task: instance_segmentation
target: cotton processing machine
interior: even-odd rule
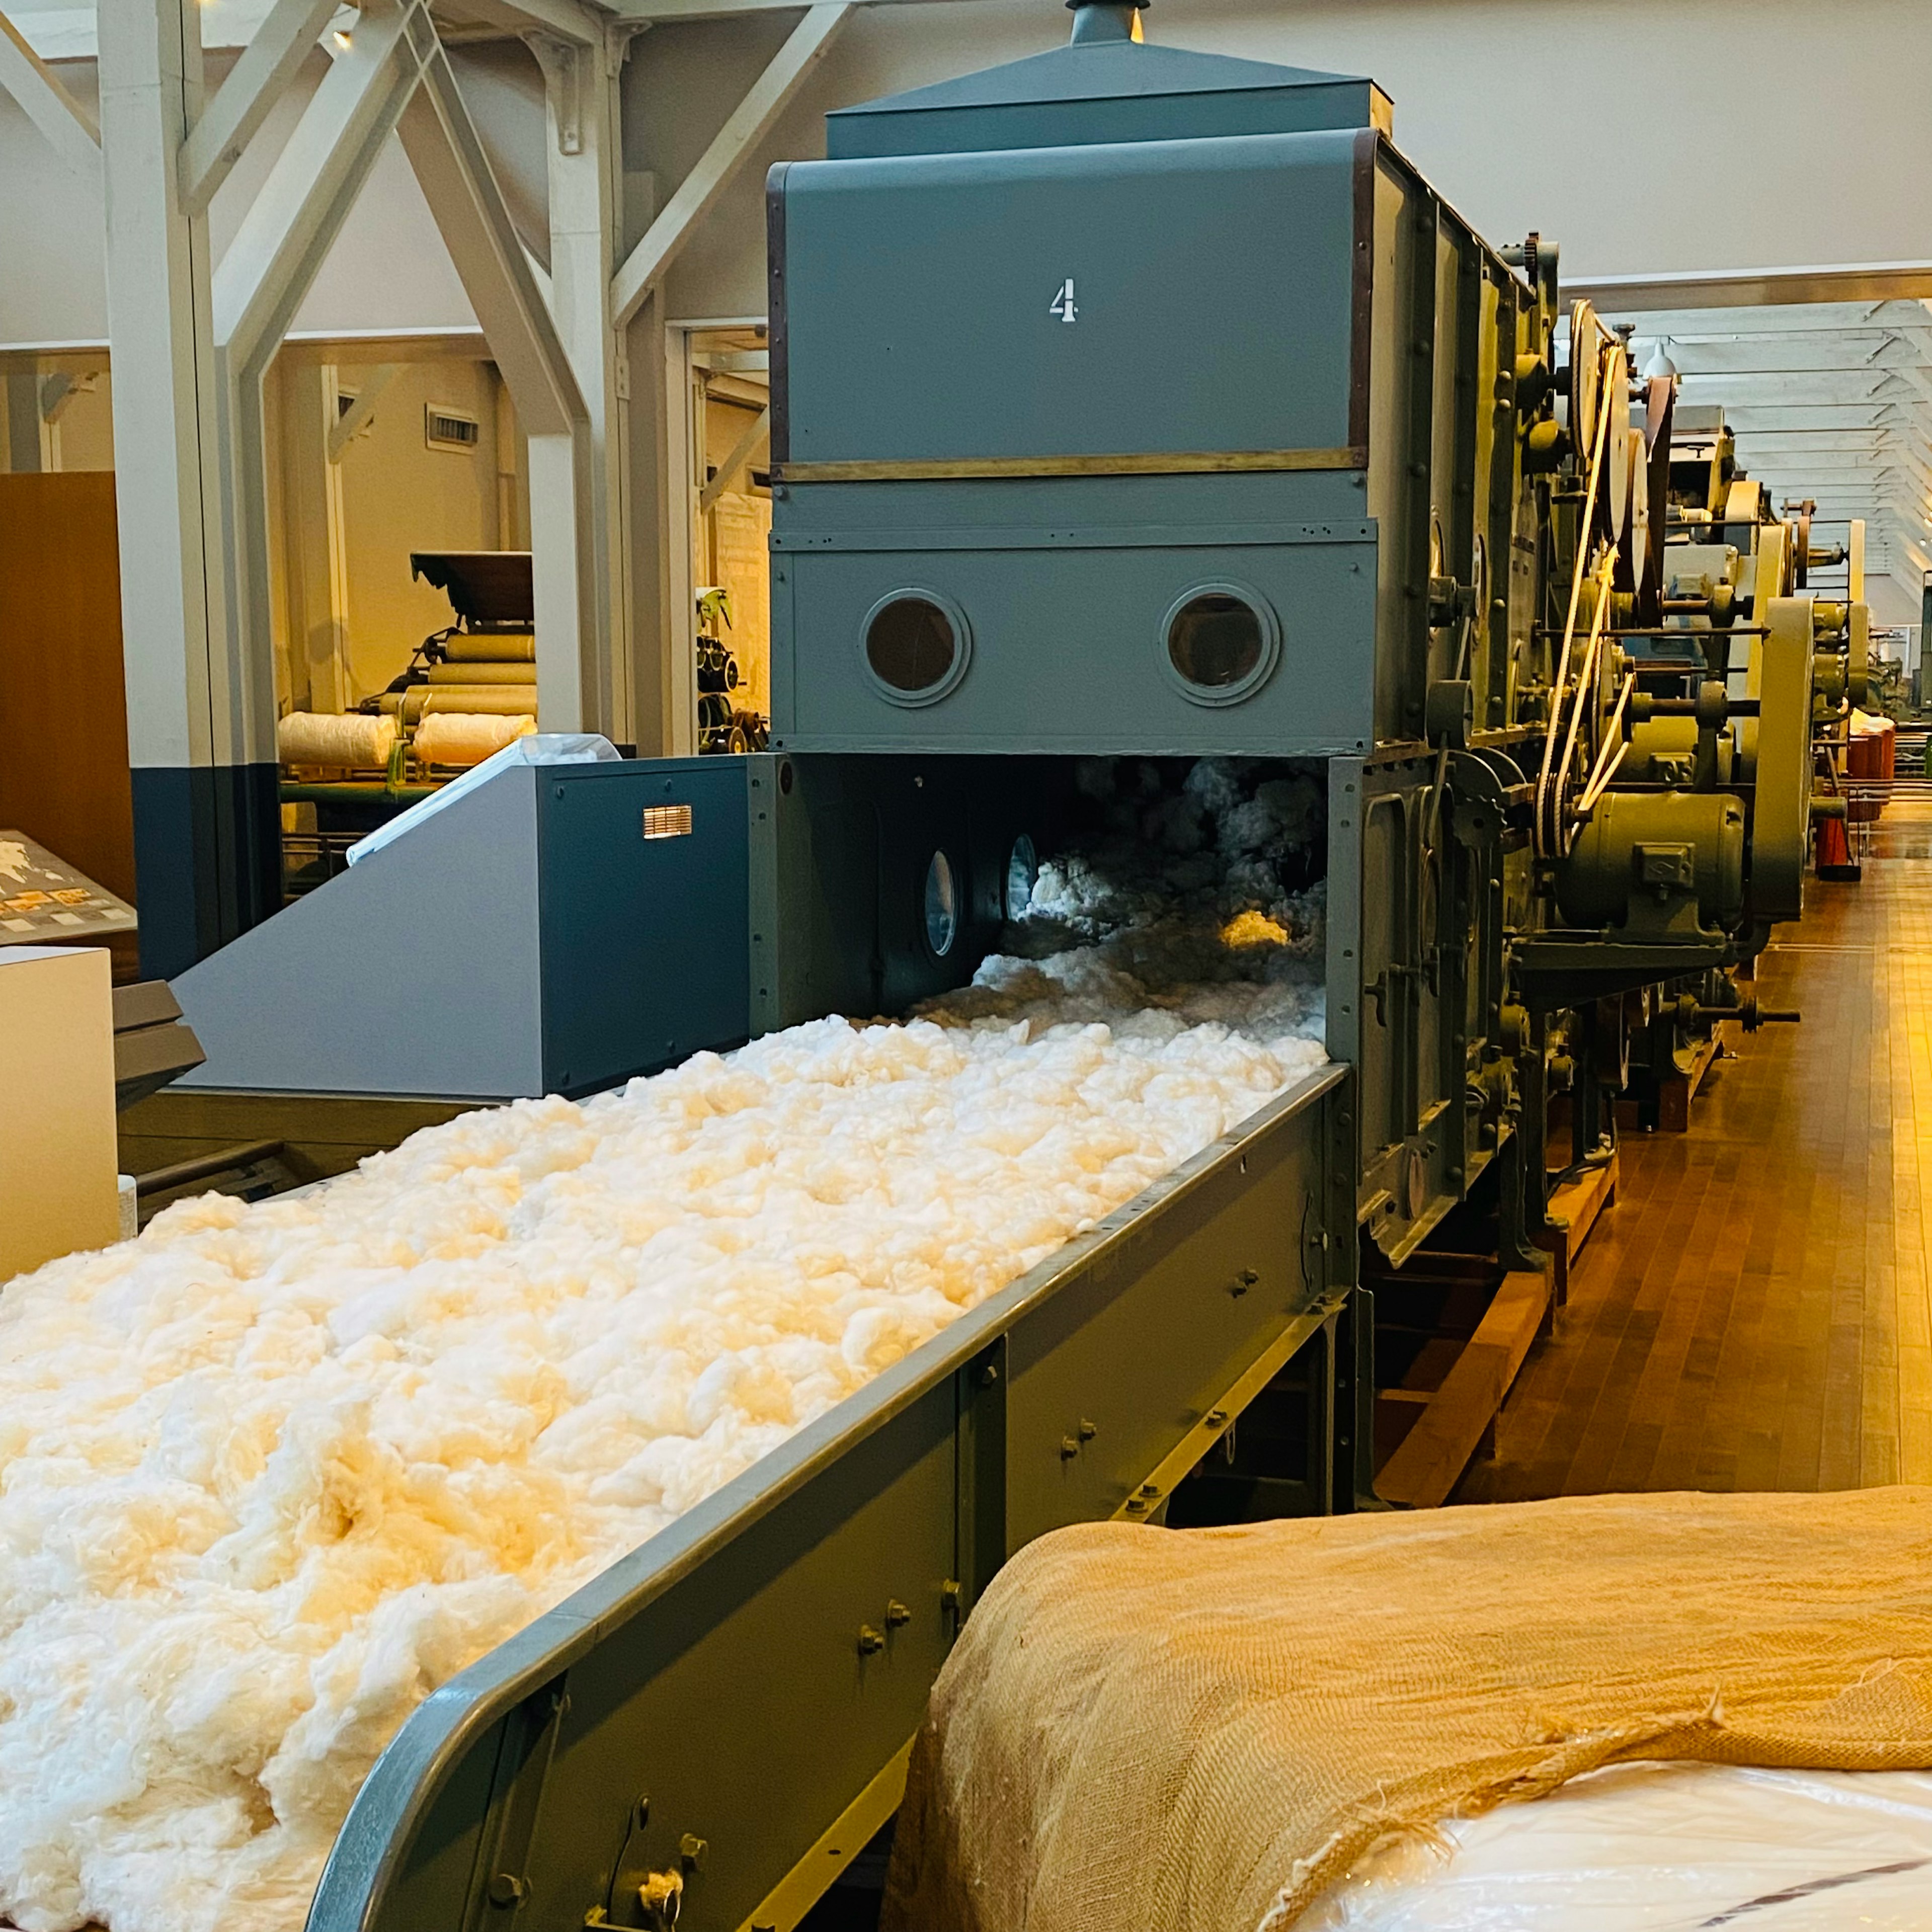
[[[1338,1346],[1364,1234],[1399,1264],[1455,1205],[1484,1198],[1514,1264],[1547,1232],[1543,1120],[1555,1066],[1574,1057],[1593,1091],[1629,997],[1725,972],[1796,911],[1810,806],[1815,613],[1762,534],[1754,577],[1720,601],[1753,667],[1736,692],[1707,638],[1681,639],[1662,578],[1671,387],[1634,386],[1625,349],[1582,307],[1562,316],[1555,250],[1485,244],[1390,145],[1388,104],[1370,82],[1144,45],[1131,7],[1075,0],[1074,44],[1055,54],[831,116],[826,160],[779,166],[769,184],[774,471],[772,752],[751,758],[525,768],[451,807],[431,851],[407,836],[305,902],[316,943],[352,949],[380,915],[392,1036],[432,998],[473,875],[504,850],[489,799],[518,841],[526,1030],[553,976],[677,923],[674,849],[693,829],[746,856],[710,908],[709,976],[681,956],[640,992],[638,952],[573,1021],[595,1037],[454,1084],[455,1033],[410,1078],[447,1092],[574,1091],[817,1013],[894,1011],[967,978],[998,939],[1006,880],[1058,836],[1084,759],[1295,760],[1326,785],[1328,1045],[1334,1064],[969,1316],[427,1700],[362,1787],[316,1896],[313,1932],[792,1927],[896,1804],[906,1746],[957,1624],[1006,1555],[1058,1523],[1149,1517],[1282,1366],[1317,1344],[1301,1508],[1346,1507],[1361,1487],[1360,1320]],[[230,1025],[237,982],[202,1009],[184,987],[215,1080],[247,1084],[272,1016]],[[1682,717],[1697,728],[1684,770],[1630,757],[1640,724]],[[447,908],[423,916],[402,873],[418,863],[448,884]],[[326,1041],[259,1084],[326,1084]],[[1727,766],[1700,751],[1721,732],[1738,748]]]

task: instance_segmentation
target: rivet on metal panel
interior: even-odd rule
[[[876,1654],[885,1648],[886,1640],[883,1634],[871,1626],[861,1624],[857,1637],[857,1649],[862,1656]]]
[[[561,785],[554,788],[554,797],[561,801],[566,796],[565,788]]]
[[[1210,1428],[1219,1429],[1226,1425],[1228,1418],[1226,1411],[1217,1408],[1209,1412],[1204,1419]]]
[[[707,1843],[704,1838],[687,1832],[681,1836],[680,1844],[680,1862],[688,1871],[700,1870],[704,1865],[708,1851]]]
[[[635,1822],[637,1828],[644,1828],[649,1825],[651,1808],[651,1800],[648,1793],[640,1794],[637,1800],[634,1809]]]
[[[902,1628],[910,1622],[913,1613],[908,1606],[896,1599],[889,1600],[885,1613],[885,1620],[889,1628]]]
[[[988,1363],[981,1368],[979,1378],[981,1385],[989,1388],[996,1384],[999,1379],[999,1370],[997,1364]]]
[[[490,1877],[488,1888],[488,1895],[492,1905],[502,1908],[512,1907],[520,1903],[525,1896],[526,1888],[521,1877],[507,1872],[500,1872]]]
[[[1128,1499],[1126,1506],[1129,1511],[1135,1513],[1144,1513],[1148,1507],[1146,1502],[1138,1496]]]
[[[1099,1432],[1098,1425],[1088,1419],[1082,1418],[1078,1426],[1078,1432],[1080,1440],[1084,1442],[1093,1440]]]
[[[1230,1286],[1229,1292],[1238,1300],[1258,1283],[1259,1278],[1258,1272],[1252,1268],[1240,1271]]]
[[[1063,1460],[1071,1460],[1080,1454],[1080,1443],[1072,1436],[1064,1436],[1060,1442],[1059,1453]]]

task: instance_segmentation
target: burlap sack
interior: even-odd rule
[[[938,1684],[914,1753],[886,1898],[886,1932],[1280,1932],[1380,1836],[1543,1794],[1597,1765],[1641,1757],[1852,1769],[1932,1768],[1932,1490],[1898,1488],[1822,1496],[1614,1497],[1295,1522],[1190,1534],[1118,1525],[1070,1528],[1022,1552],[974,1612]]]

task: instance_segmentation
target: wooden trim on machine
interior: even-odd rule
[[[1162,452],[1088,456],[784,463],[774,468],[773,481],[793,484],[1306,471],[1348,470],[1366,466],[1366,451],[1358,446],[1332,448],[1222,452]]]
[[[1377,178],[1384,136],[1372,126],[1358,132],[1354,146],[1354,218],[1349,435],[1362,460],[1356,466],[1366,468],[1370,435]]]

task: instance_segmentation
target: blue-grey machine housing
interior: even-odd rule
[[[1309,1360],[1304,1474],[1250,1483],[1231,1514],[1346,1506],[1362,1484],[1361,1377],[1344,1340],[1359,1224],[1397,1257],[1515,1144],[1499,1031],[1504,920],[1528,900],[1526,859],[1503,824],[1520,720],[1511,664],[1529,639],[1538,572],[1510,386],[1521,343],[1545,348],[1554,294],[1487,248],[1390,146],[1385,102],[1370,82],[1091,38],[1060,52],[831,116],[826,160],[778,167],[770,179],[774,748],[712,784],[748,845],[742,913],[717,912],[716,944],[746,949],[744,1036],[816,1013],[890,1012],[966,976],[997,940],[1006,866],[1021,833],[1048,851],[1081,757],[1226,754],[1321,760],[1327,772],[1330,1067],[959,1322],[427,1700],[376,1763],[337,1841],[310,1916],[312,1932],[552,1932],[668,1924],[643,1891],[676,1889],[686,1932],[789,1929],[892,1811],[929,1688],[961,1621],[1007,1554],[1060,1523],[1156,1520],[1244,1409],[1261,1416],[1284,1372]],[[566,773],[532,799],[535,850],[560,824],[586,828],[542,948],[571,945],[574,898],[594,899],[596,840],[619,840],[680,770],[646,763]],[[956,885],[953,944],[932,946],[920,896],[940,851]],[[658,1064],[658,1040],[720,1046],[660,1016],[599,1066]],[[1204,656],[1172,646],[1204,610]],[[1455,728],[1429,734],[1450,686]]]

